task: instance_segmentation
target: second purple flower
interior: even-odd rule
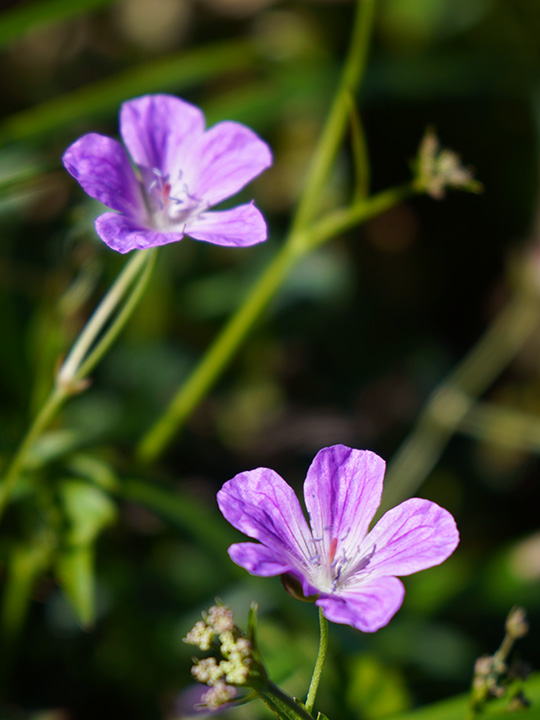
[[[430,501],[412,498],[389,510],[370,531],[369,526],[381,501],[385,463],[376,453],[336,445],[321,450],[314,459],[308,471],[304,487],[304,498],[310,521],[308,526],[294,490],[276,473],[267,467],[240,473],[224,484],[217,497],[221,512],[234,527],[259,542],[234,544],[228,549],[232,560],[256,576],[286,575],[293,578],[300,586],[304,596],[316,596],[316,603],[329,621],[350,625],[364,632],[373,632],[386,625],[402,604],[405,589],[399,578],[439,564],[450,556],[460,540],[454,519],[449,512]]]
[[[63,157],[64,166],[90,196],[116,212],[107,212],[96,219],[96,231],[108,246],[120,253],[157,246],[181,240],[185,233],[195,239],[225,246],[248,246],[264,241],[267,236],[266,224],[259,210],[251,203],[226,210],[208,212],[210,208],[235,194],[272,164],[270,148],[252,130],[237,122],[225,121],[205,130],[204,115],[198,108],[176,97],[168,95],[147,95],[123,103],[120,114],[120,132],[126,148],[112,138],[94,133],[85,134],[68,148]]]

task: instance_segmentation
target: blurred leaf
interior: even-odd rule
[[[52,549],[50,536],[46,533],[41,535],[33,542],[14,545],[8,556],[1,612],[1,634],[4,653],[8,654],[9,648],[18,635],[24,621],[34,585],[37,578],[48,566]],[[7,656],[2,659],[7,660]]]
[[[94,551],[92,546],[86,546],[68,547],[60,551],[56,561],[56,574],[63,589],[70,601],[82,625],[87,626],[93,622],[95,613],[94,592]]]
[[[113,522],[116,516],[116,507],[110,498],[99,488],[80,480],[65,480],[60,487],[61,498],[68,520],[69,526],[65,537],[65,541],[68,547],[75,547],[88,546],[93,543],[100,532],[108,525]]]
[[[0,16],[0,48],[31,30],[44,25],[69,18],[114,2],[114,0],[78,0],[74,2],[70,0],[40,0],[40,1],[17,6],[3,12]]]
[[[74,449],[81,443],[82,439],[81,435],[78,431],[64,429],[46,432],[37,439],[28,455],[26,467],[30,469],[35,470],[44,466],[61,457]]]
[[[350,677],[347,687],[347,701],[350,707],[357,715],[365,720],[373,720],[387,716],[392,713],[401,712],[411,706],[411,698],[400,673],[385,666],[373,656],[367,655],[351,657],[347,664]]]
[[[240,68],[252,68],[257,58],[253,45],[244,41],[230,41],[197,48],[160,58],[101,81],[88,85],[11,116],[0,122],[0,143],[37,137],[79,121],[87,125],[89,119],[106,115],[112,111],[116,112],[120,103],[128,98],[149,92],[179,90]]]
[[[68,520],[68,525],[64,538],[64,542],[56,557],[56,574],[63,589],[70,601],[81,623],[86,626],[93,622],[95,613],[94,562],[94,542],[101,531],[116,518],[116,507],[110,498],[98,487],[79,480],[66,480],[61,484],[60,495]]]
[[[445,700],[404,714],[393,715],[387,720],[463,720],[467,714],[469,699],[468,694]],[[528,679],[524,686],[524,693],[531,703],[530,708],[520,710],[516,713],[509,713],[507,709],[508,699],[495,701],[487,707],[486,711],[478,718],[489,718],[489,720],[500,720],[504,718],[515,717],[524,720],[540,720],[540,676],[536,674]]]
[[[89,480],[107,491],[111,491],[115,489],[118,481],[114,472],[106,462],[94,456],[83,453],[77,453],[67,459],[67,466],[74,474],[79,475]]]

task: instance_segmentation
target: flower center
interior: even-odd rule
[[[202,200],[191,194],[186,183],[182,183],[182,174],[181,170],[176,181],[172,183],[168,174],[164,174],[157,168],[153,168],[149,171],[143,172],[143,189],[152,221],[155,227],[160,230],[180,230],[187,220],[201,213],[206,208]]]
[[[317,552],[312,559],[312,583],[315,588],[326,593],[335,592],[346,587],[353,577],[363,572],[368,565],[376,550],[375,545],[368,553],[361,556],[358,552],[352,552],[355,548],[348,547],[344,539],[331,536],[326,551],[321,546],[323,539],[313,539],[318,547]]]

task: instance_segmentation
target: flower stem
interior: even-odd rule
[[[73,380],[90,348],[129,288],[137,275],[148,261],[150,252],[146,251],[138,251],[128,262],[107,294],[101,302],[79,336],[57,374],[57,384],[62,385],[69,385]]]
[[[63,403],[67,395],[66,389],[55,387],[39,412],[20,445],[8,468],[4,476],[4,480],[0,486],[0,519],[2,515],[6,505],[13,490],[20,472],[23,468],[29,451],[38,437],[47,426]]]
[[[229,321],[194,371],[177,393],[164,413],[142,438],[137,449],[138,458],[144,462],[152,462],[160,456],[174,435],[182,426],[196,406],[212,386],[226,365],[235,353],[258,318],[279,289],[294,266],[307,253],[343,232],[392,207],[414,192],[413,185],[409,184],[384,191],[349,208],[336,210],[320,220],[309,230],[293,232],[255,284],[242,305]]]
[[[270,265],[263,273],[236,314],[230,320],[193,373],[179,390],[166,410],[139,442],[136,453],[141,461],[150,462],[158,458],[197,404],[211,387],[268,303],[275,294],[297,261],[306,253],[332,237],[399,201],[399,194],[394,191],[355,204],[351,207],[330,213],[319,223],[312,223],[320,204],[326,180],[342,140],[351,108],[351,97],[356,91],[364,72],[373,22],[375,0],[358,0],[349,50],[338,89],[320,138],[307,177],[306,185],[295,216],[289,237]],[[376,201],[384,199],[379,209]]]
[[[313,709],[327,652],[328,638],[328,624],[321,608],[319,608],[320,638],[319,649],[309,689],[305,705],[307,712],[312,714]]]
[[[351,108],[351,97],[356,93],[365,69],[373,23],[375,0],[358,0],[348,54],[342,74],[340,84],[324,127],[308,173],[306,185],[298,208],[293,226],[293,231],[303,228],[311,222],[320,204],[321,195],[330,170],[344,135]]]
[[[154,250],[138,253],[128,262],[103,300],[82,331],[56,377],[56,382],[47,399],[28,430],[5,473],[0,488],[0,519],[15,487],[18,476],[26,464],[29,452],[37,439],[46,428],[67,399],[78,390],[78,386],[98,363],[108,350],[132,314],[148,283],[155,262],[156,254]],[[132,285],[130,294],[119,312],[92,351],[90,349],[100,333],[129,290]]]
[[[93,349],[80,365],[75,374],[75,380],[82,380],[93,370],[112,345],[123,328],[139,302],[149,282],[157,257],[156,249],[152,249],[145,252],[145,261],[142,265],[142,270],[128,298],[108,329]]]
[[[228,323],[187,381],[179,390],[165,412],[140,442],[137,451],[139,458],[145,462],[150,462],[159,456],[173,436],[183,424],[191,412],[212,385],[245,337],[257,318],[275,293],[295,263],[297,257],[304,253],[293,249],[290,243],[286,243],[263,273],[240,308]]]

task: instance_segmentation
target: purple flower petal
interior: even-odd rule
[[[287,558],[293,567],[306,568],[313,553],[313,545],[311,535],[294,491],[275,471],[265,468],[259,468],[254,470],[238,474],[231,480],[225,483],[217,495],[218,505],[225,518],[236,528],[250,537],[258,540],[273,552],[275,558],[279,560]]]
[[[399,609],[403,601],[405,591],[402,582],[394,577],[382,577],[365,582],[338,594],[324,595],[315,602],[321,607],[326,618],[333,622],[350,625],[364,632],[374,632],[385,626]]]
[[[111,208],[142,219],[144,215],[144,205],[140,188],[124,148],[114,139],[95,133],[90,133],[81,137],[66,150],[62,159],[65,168],[80,184],[87,194]]]
[[[123,103],[120,114],[120,131],[124,142],[134,162],[139,166],[150,169],[156,169],[165,176],[171,176],[171,182],[175,182],[182,167],[186,151],[203,134],[205,125],[203,114],[198,108],[174,96],[158,94],[140,97]]]
[[[189,162],[186,166],[183,178],[189,188],[190,194],[205,201],[210,207],[235,194],[249,182],[272,164],[272,156],[268,145],[248,128],[236,122],[226,121],[209,128],[193,147]]]
[[[291,570],[290,563],[286,557],[280,557],[276,549],[271,549],[261,544],[253,543],[238,543],[230,546],[228,551],[233,562],[247,570],[251,574],[264,577],[280,575]]]
[[[387,512],[369,533],[359,549],[359,555],[373,556],[364,567],[364,573],[371,577],[392,575],[403,576],[440,564],[450,556],[459,543],[459,534],[454,519],[450,513],[433,502],[413,497]]]
[[[183,236],[181,233],[165,233],[150,229],[126,216],[115,213],[104,213],[96,219],[95,224],[97,234],[109,247],[121,253],[125,253],[135,249],[144,249],[174,242],[181,240]]]
[[[229,210],[206,212],[186,224],[184,232],[195,239],[223,246],[247,247],[266,240],[267,234],[267,228],[263,216],[253,204],[246,204]]]
[[[381,500],[385,464],[383,460],[373,452],[352,449],[342,445],[336,445],[321,450],[315,457],[308,471],[304,487],[304,495],[314,538],[320,539],[318,547],[322,556],[328,558],[332,552],[339,555],[344,552],[348,557],[355,557]],[[339,545],[330,550],[330,545],[339,541]]]

